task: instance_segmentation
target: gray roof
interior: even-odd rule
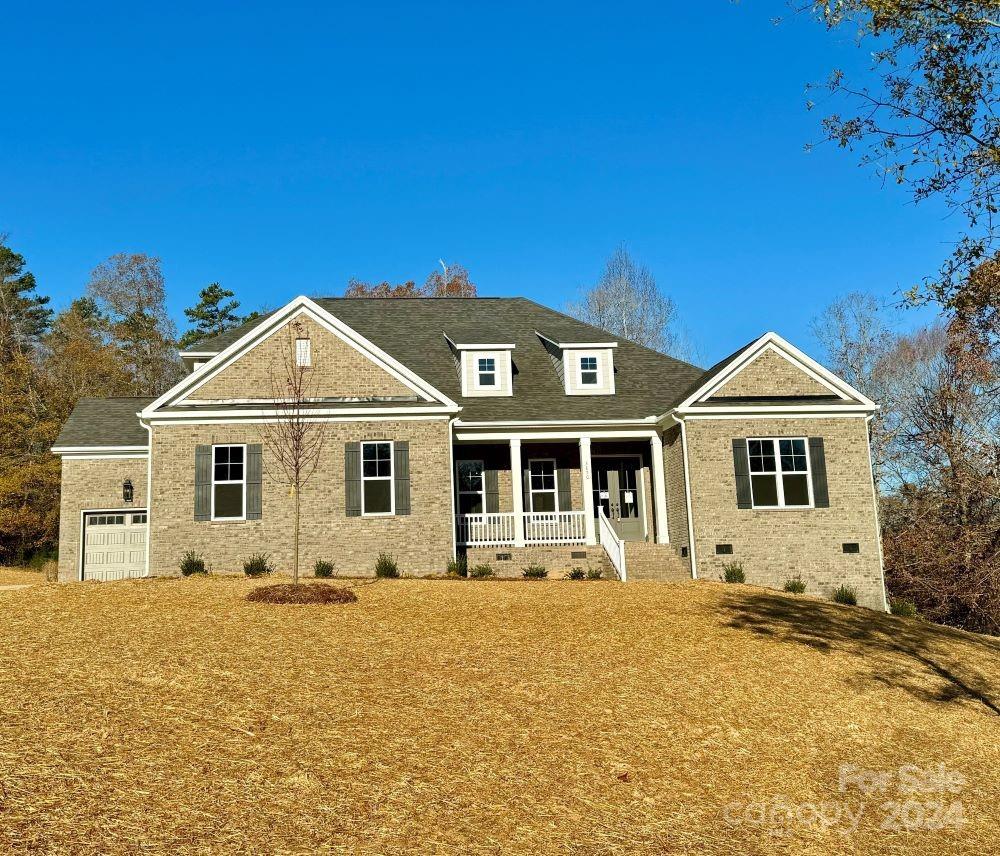
[[[678,400],[681,393],[705,374],[701,369],[618,337],[524,298],[318,298],[314,301],[462,406],[462,421],[637,419],[664,413]],[[502,343],[513,343],[514,393],[512,397],[463,397],[454,355],[444,335],[469,335],[481,325],[492,337],[502,331]],[[542,331],[562,342],[619,342],[614,355],[616,394],[609,396],[568,396],[537,331]],[[198,351],[217,352],[231,344],[254,325],[246,325],[199,343]]]
[[[54,444],[55,447],[107,446],[148,446],[148,433],[139,422],[137,414],[155,399],[149,398],[130,397],[101,399],[85,398],[79,401],[63,426]]]

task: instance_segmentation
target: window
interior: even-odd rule
[[[457,461],[458,509],[460,514],[477,514],[485,512],[485,490],[484,467],[483,461],[473,460]]]
[[[147,521],[147,516],[144,512],[140,514],[132,514],[131,519],[132,524],[145,524]]]
[[[213,447],[212,508],[211,518],[214,520],[241,519],[245,518],[245,445],[223,445]]]
[[[392,443],[388,441],[362,443],[362,515],[384,515],[393,514]]]
[[[296,365],[299,367],[311,367],[311,340],[308,338],[297,338],[295,343],[296,349]]]
[[[812,503],[812,488],[809,471],[805,438],[788,439],[748,439],[748,452],[752,494],[753,507],[810,507]]]
[[[97,516],[92,516],[88,519],[87,524],[89,526],[100,525],[120,525],[124,524],[125,519],[124,515],[101,515]]]
[[[558,497],[556,487],[556,467],[554,459],[537,459],[529,461],[530,503],[532,512],[553,512],[558,511]]]
[[[596,356],[585,356],[580,358],[580,386],[594,385],[598,385],[598,365]]]
[[[477,387],[496,387],[496,363],[495,358],[489,358],[478,358],[477,365]]]

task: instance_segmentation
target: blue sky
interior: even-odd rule
[[[171,312],[184,330],[182,310],[213,279],[236,291],[245,308],[279,305],[296,294],[339,295],[350,277],[421,281],[440,259],[466,264],[484,295],[525,295],[560,309],[598,276],[608,254],[623,240],[675,301],[702,360],[710,363],[764,330],[773,329],[814,352],[809,322],[831,299],[855,288],[889,297],[936,269],[960,225],[857,166],[857,156],[826,145],[806,155],[803,144],[818,139],[822,109],[806,111],[804,86],[837,66],[863,72],[868,59],[845,32],[833,35],[804,18],[771,23],[788,10],[783,0],[704,0],[692,3],[318,4],[18,4],[6,8],[0,70],[5,102],[0,119],[0,225],[59,307],[81,292],[94,265],[114,252],[147,252],[163,258]]]

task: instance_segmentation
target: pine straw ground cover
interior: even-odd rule
[[[0,566],[0,586],[9,585],[31,585],[44,584],[46,581],[46,575],[44,570],[34,570],[18,567],[4,566]]]
[[[243,579],[195,578],[42,586],[0,594],[0,849],[18,852],[151,852],[190,853],[415,852],[994,853],[1000,837],[998,642],[858,609],[736,585],[581,582],[356,581],[357,604],[288,607],[247,602],[244,595],[258,583]],[[883,802],[902,799],[895,789],[869,797],[856,832],[795,821],[776,836],[754,820],[754,807],[784,795],[793,805],[830,801],[858,809],[863,801],[857,789],[837,790],[841,764],[879,772],[941,764],[965,778],[957,794],[968,822],[960,831],[885,832]],[[941,795],[917,794],[920,805]]]

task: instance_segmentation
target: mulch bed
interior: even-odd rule
[[[278,604],[340,604],[357,602],[357,596],[351,589],[320,583],[305,584],[284,583],[257,587],[248,594],[246,599],[252,602]]]

